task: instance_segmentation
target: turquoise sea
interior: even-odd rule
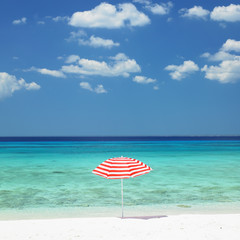
[[[0,142],[0,218],[12,217],[49,216],[120,216],[121,210],[121,180],[108,180],[92,174],[92,170],[105,160],[112,157],[124,156],[135,158],[149,165],[153,170],[148,174],[134,178],[124,180],[124,199],[125,215],[168,214],[175,212],[179,213],[198,212],[240,212],[240,140],[192,140],[152,141],[128,141],[39,141],[17,142]]]

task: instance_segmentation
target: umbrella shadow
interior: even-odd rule
[[[165,215],[156,215],[154,216],[140,216],[126,217],[121,217],[121,219],[138,219],[147,220],[157,218],[164,218],[169,216]]]

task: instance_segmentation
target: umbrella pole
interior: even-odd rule
[[[123,210],[123,179],[121,179],[121,186],[122,200],[122,219],[124,217]]]

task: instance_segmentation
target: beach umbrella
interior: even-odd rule
[[[105,161],[91,172],[95,174],[103,177],[109,179],[121,179],[121,183],[122,203],[122,219],[123,217],[123,179],[132,177],[136,177],[150,172],[152,169],[148,166],[140,161],[132,158],[124,157],[118,157],[116,158],[111,158]]]

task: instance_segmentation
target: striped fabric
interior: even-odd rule
[[[91,172],[95,174],[103,177],[109,179],[122,179],[126,178],[135,177],[148,173],[152,170],[150,167],[136,159],[124,157],[119,157],[117,158],[111,158],[105,161]]]

